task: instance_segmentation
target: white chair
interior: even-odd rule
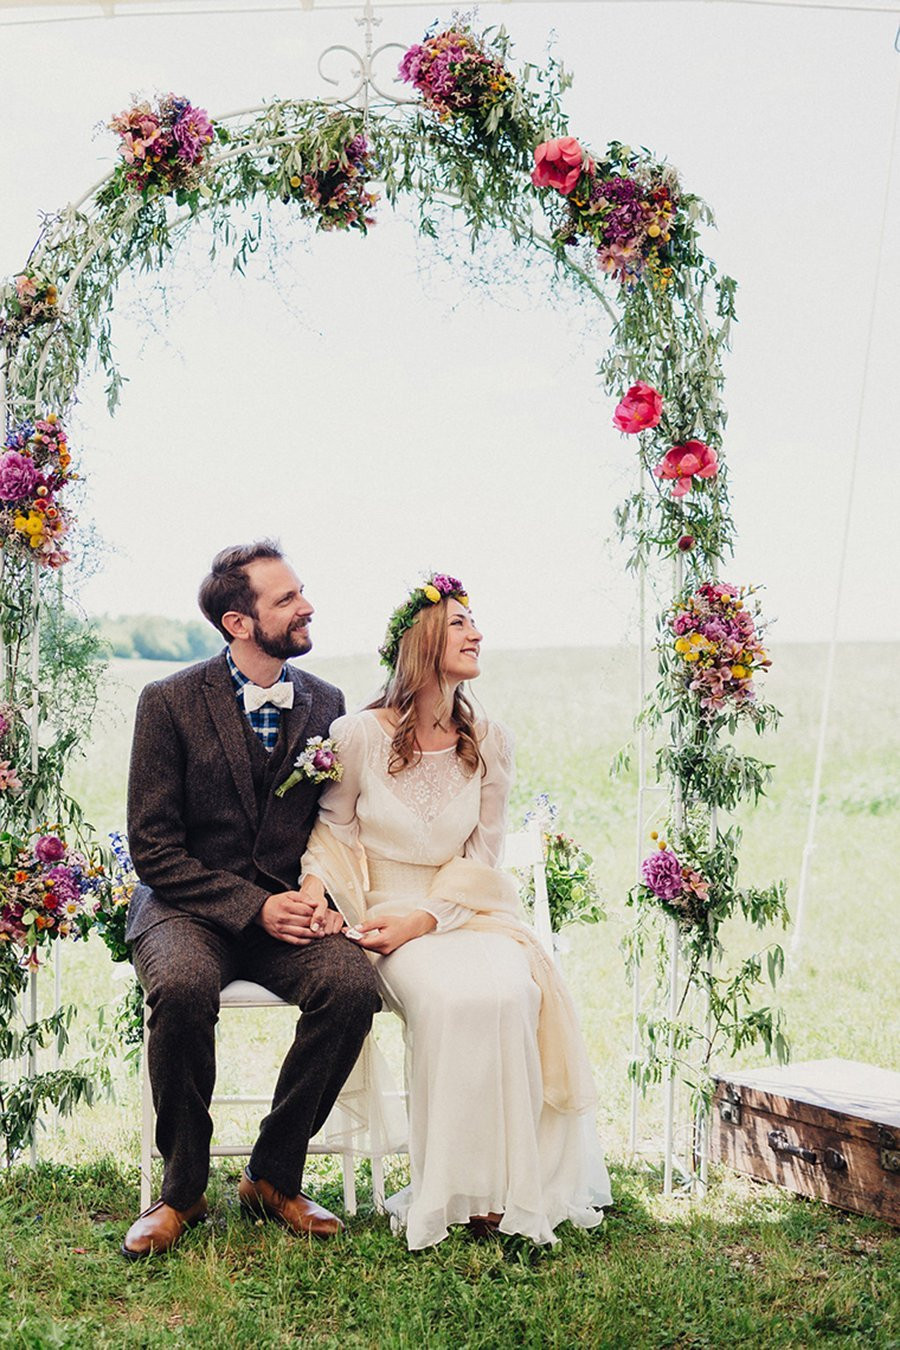
[[[538,822],[533,822],[521,832],[508,834],[505,841],[503,866],[509,869],[532,870],[535,891],[534,924],[537,937],[549,955],[554,957],[542,837]],[[355,1173],[355,1157],[368,1156],[371,1165],[373,1204],[378,1212],[384,1211],[384,1158],[397,1155],[395,1150],[380,1150],[376,1145],[365,1155],[350,1149],[341,1153],[345,1210],[350,1216],[357,1212]],[[142,1064],[141,1203],[142,1211],[150,1204],[152,1159],[161,1156],[153,1144],[154,1116],[147,1060],[146,1008]],[[289,1006],[261,985],[237,979],[222,989],[219,1009]],[[255,1096],[214,1096],[211,1105],[269,1105],[270,1098]],[[250,1156],[251,1144],[216,1144],[210,1148],[211,1157]],[[331,1153],[333,1149],[313,1143],[308,1150],[310,1154]],[[340,1098],[335,1109],[341,1110]]]
[[[142,1122],[141,1145],[141,1210],[150,1205],[152,1185],[152,1159],[161,1157],[153,1142],[155,1120],[147,1061],[147,1018],[145,1009],[144,1036],[142,1051]],[[236,980],[223,987],[220,996],[220,1010],[291,1006],[261,985],[246,980]],[[354,1160],[354,1154],[348,1151],[341,1154],[343,1175],[344,1205],[347,1214],[354,1215],[357,1209]],[[270,1105],[270,1097],[247,1095],[222,1095],[213,1097],[211,1105]],[[212,1145],[209,1153],[214,1157],[249,1156],[253,1150],[249,1142]],[[322,1154],[334,1151],[311,1143],[307,1151],[312,1154]],[[384,1186],[379,1168],[380,1193],[383,1199]],[[375,1163],[373,1159],[373,1191],[375,1178]]]

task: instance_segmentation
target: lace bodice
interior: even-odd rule
[[[361,846],[368,857],[439,867],[454,856],[465,855],[494,866],[499,862],[505,833],[506,811],[512,772],[512,743],[510,734],[496,722],[487,724],[480,746],[487,771],[469,775],[453,749],[423,753],[419,761],[396,775],[387,773],[391,742],[373,710],[337,718],[331,729],[344,770],[341,782],[330,784],[320,800],[320,818],[345,844]]]

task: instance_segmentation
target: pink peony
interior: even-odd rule
[[[34,849],[35,855],[39,861],[46,864],[59,862],[65,855],[65,845],[57,836],[50,834],[38,837]]]
[[[0,499],[7,501],[18,501],[26,497],[32,492],[38,481],[38,474],[31,457],[23,456],[12,449],[0,455]]]
[[[533,184],[538,187],[552,187],[565,196],[571,194],[583,172],[594,172],[594,162],[583,150],[579,142],[574,137],[563,137],[541,143],[534,149],[535,167],[531,175]]]
[[[665,848],[657,850],[642,862],[641,871],[644,882],[657,897],[663,900],[671,901],[681,893],[683,886],[681,866],[674,853]]]
[[[179,157],[189,163],[196,163],[201,157],[203,148],[213,141],[213,127],[206,110],[188,106],[173,126],[173,134],[178,147]]]
[[[714,450],[701,441],[692,439],[669,450],[661,462],[654,471],[659,478],[676,481],[671,494],[675,497],[683,496],[692,488],[692,478],[711,478],[716,475],[718,467],[717,456]]]
[[[656,389],[643,382],[637,382],[626,393],[617,407],[613,417],[613,423],[621,431],[627,434],[635,434],[654,427],[661,421],[663,405],[662,397]]]

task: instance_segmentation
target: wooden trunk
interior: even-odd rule
[[[822,1200],[837,1207],[873,1215],[900,1227],[900,1074],[861,1063],[832,1059],[753,1071],[718,1074],[711,1124],[710,1157],[758,1179],[773,1182],[797,1193]]]

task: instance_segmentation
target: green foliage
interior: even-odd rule
[[[547,894],[552,932],[559,932],[568,925],[603,921],[607,917],[593,867],[593,857],[573,839],[565,834],[554,832],[543,834]],[[528,910],[533,910],[535,895],[533,874],[529,874],[528,882],[523,891],[523,900]]]
[[[70,1006],[60,1006],[47,1017],[30,1021],[20,1014],[18,1004],[26,989],[27,975],[17,961],[14,947],[7,943],[0,945],[0,1135],[5,1163],[8,1168],[32,1141],[41,1115],[50,1106],[64,1116],[70,1114],[80,1102],[91,1103],[99,1086],[105,1085],[106,1077],[95,1061],[39,1073],[24,1073],[11,1078],[20,1063],[26,1062],[52,1044],[60,1054],[68,1043],[70,1026],[75,1010]]]

